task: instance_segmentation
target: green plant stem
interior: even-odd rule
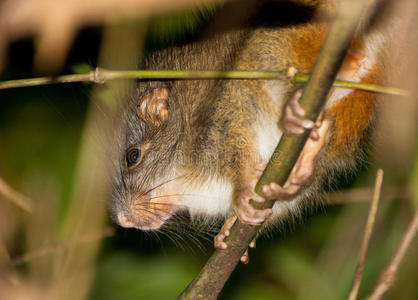
[[[333,83],[333,87],[341,87],[361,90],[380,93],[384,94],[388,94],[398,96],[409,96],[410,94],[409,92],[403,89],[396,88],[379,85],[378,84],[358,82],[343,80],[335,80]],[[306,74],[296,74],[294,77],[294,83],[304,83],[309,81],[310,75]]]
[[[181,80],[204,79],[276,79],[285,79],[286,75],[282,72],[266,71],[224,71],[194,70],[111,70],[98,67],[94,70],[87,73],[65,75],[53,77],[43,77],[4,81],[0,82],[0,89],[14,88],[28,86],[33,86],[57,83],[82,82],[83,81],[92,82],[101,84],[106,82],[106,81],[118,79],[138,79],[149,80],[164,79]]]
[[[0,89],[4,89],[60,83],[87,82],[92,82],[102,84],[109,80],[122,79],[131,79],[154,80],[159,79],[170,80],[223,79],[228,79],[243,80],[247,79],[264,80],[292,80],[282,71],[234,71],[186,70],[112,70],[101,68],[97,68],[87,73],[63,75],[54,77],[42,77],[4,81],[0,81]],[[369,83],[364,83],[341,80],[334,80],[333,87],[343,87],[400,96],[409,96],[408,91],[401,89]],[[294,83],[308,83],[310,75],[306,74],[296,74],[293,78]]]

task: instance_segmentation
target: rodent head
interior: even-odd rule
[[[123,227],[133,227],[144,230],[151,230],[158,229],[180,206],[180,200],[174,187],[177,176],[176,171],[176,165],[181,133],[178,108],[170,95],[170,88],[165,85],[156,87],[145,83],[136,97],[134,103],[130,103],[128,109],[124,115],[124,125],[121,132],[118,159],[116,165],[116,171],[112,198],[109,204],[110,215],[114,221]]]

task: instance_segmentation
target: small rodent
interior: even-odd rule
[[[374,119],[376,103],[374,93],[338,88],[331,91],[322,122],[315,124],[300,118],[303,114],[297,102],[299,94],[295,85],[287,81],[247,80],[180,80],[176,81],[142,81],[128,102],[128,108],[123,116],[124,126],[119,138],[120,148],[114,193],[109,208],[113,221],[124,227],[133,227],[143,230],[156,230],[178,211],[187,210],[192,217],[199,215],[227,218],[232,217],[215,240],[215,246],[223,249],[225,233],[237,215],[243,223],[260,224],[268,217],[267,223],[275,223],[290,215],[297,215],[304,207],[311,206],[322,197],[324,181],[335,173],[352,169],[360,156]],[[309,1],[309,6],[303,6],[298,0],[296,21],[292,22],[291,14],[296,12],[291,5],[287,6],[290,11],[286,21],[275,24],[251,26],[244,29],[231,28],[204,40],[154,52],[146,58],[144,69],[165,70],[257,70],[262,71],[285,70],[292,66],[302,73],[310,72],[326,34],[333,8],[328,1]],[[295,135],[312,126],[313,131],[288,181],[283,188],[274,183],[262,188],[266,197],[273,198],[278,195],[289,200],[276,202],[272,210],[255,210],[248,200],[265,201],[253,192],[255,184],[284,132]],[[383,48],[387,40],[376,30],[369,30],[354,40],[338,75],[342,79],[379,83],[382,77]],[[321,9],[322,14],[314,14]],[[299,14],[305,10],[310,13]]]

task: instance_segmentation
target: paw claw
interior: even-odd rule
[[[247,264],[249,263],[249,259],[248,248],[241,257],[240,260],[242,263]]]
[[[225,236],[221,235],[218,234],[215,238],[214,241],[214,247],[220,249],[225,249],[227,248],[227,244],[223,241],[225,238]]]
[[[247,264],[249,263],[249,253],[248,248],[255,248],[256,246],[256,240],[255,238],[250,242],[249,246],[241,257],[240,260],[242,263]]]

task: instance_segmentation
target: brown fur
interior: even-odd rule
[[[229,180],[233,186],[232,202],[253,177],[255,165],[259,162],[252,125],[262,116],[266,116],[279,123],[282,107],[272,100],[265,87],[266,81],[256,80],[191,80],[187,81],[144,82],[139,85],[138,93],[133,96],[130,106],[134,113],[127,113],[125,138],[121,146],[122,158],[127,148],[145,143],[149,145],[140,165],[134,169],[118,175],[118,188],[111,210],[115,216],[122,211],[128,218],[131,214],[128,203],[135,201],[146,201],[147,191],[161,183],[160,179],[169,174],[171,170],[182,170],[186,176],[182,179],[193,185],[204,185],[207,179],[218,177]],[[321,12],[316,17],[277,27],[262,26],[220,33],[204,40],[155,52],[148,57],[145,63],[146,69],[201,70],[285,70],[292,65],[304,74],[310,72],[327,32],[329,18],[333,10],[333,0],[320,7]],[[326,116],[334,121],[328,144],[320,156],[312,187],[306,194],[309,199],[314,199],[322,193],[318,187],[328,170],[332,168],[332,159],[336,158],[342,161],[351,161],[361,146],[360,142],[373,120],[375,103],[375,94],[357,91],[338,101],[326,111]],[[170,90],[167,113],[157,127],[146,119],[138,120],[135,112],[137,101],[151,90],[166,85]],[[281,85],[283,99],[288,99],[296,88],[292,83],[284,81]],[[377,66],[361,80],[376,82],[380,70]],[[361,51],[360,39],[352,44],[353,51]],[[353,56],[346,60],[346,66],[352,66]]]
[[[375,93],[357,90],[351,93],[331,106],[326,112],[334,121],[334,130],[328,147],[327,156],[331,159],[335,159],[345,157],[353,157],[356,151],[360,146],[359,144],[368,128],[370,127],[374,118],[375,110],[377,105],[376,100],[377,95]],[[373,69],[360,80],[362,82],[378,83],[381,72],[381,68],[376,64]]]

